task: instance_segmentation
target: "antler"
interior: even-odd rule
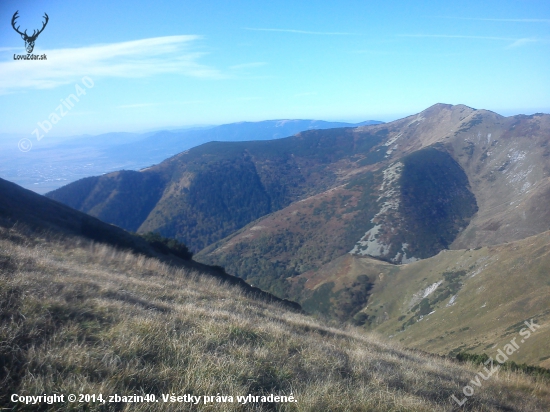
[[[27,36],[26,31],[26,29],[24,33],[23,34],[20,30],[19,32],[19,25],[16,29],[15,25],[16,23],[16,19],[20,16],[18,16],[18,11],[16,11],[13,16],[12,19],[11,24],[12,22],[12,26],[16,32],[20,34],[22,36]]]
[[[44,14],[45,22],[43,22],[43,26],[39,31],[33,30],[33,34],[29,37],[26,29],[24,33],[18,30],[20,26],[15,27],[16,21],[16,20],[19,16],[18,15],[18,11],[16,11],[13,16],[12,19],[12,26],[16,32],[28,39],[36,39],[41,32],[43,31],[47,24],[49,20],[49,16],[45,12]]]
[[[18,11],[16,11],[12,18],[12,25],[15,31],[19,33],[25,42],[25,47],[28,53],[32,53],[34,47],[35,41],[39,34],[43,31],[47,24],[49,20],[49,16],[45,12],[44,15],[45,20],[43,23],[43,27],[39,30],[34,30],[32,35],[28,37],[27,30],[23,33],[19,30],[19,26],[15,26],[18,15]]]
[[[35,38],[43,31],[47,24],[49,20],[47,13],[44,13],[45,23],[44,21],[43,26],[35,35],[34,30],[32,37]]]

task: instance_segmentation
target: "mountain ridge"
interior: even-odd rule
[[[156,164],[182,151],[210,141],[268,140],[292,135],[302,130],[338,127],[354,127],[364,124],[377,124],[382,122],[371,120],[358,123],[333,122],[303,119],[280,119],[255,122],[243,122],[220,125],[171,130],[159,130],[142,133],[113,132],[94,136],[86,135],[64,138],[49,137],[33,144],[31,150],[24,152],[18,149],[17,142],[25,136],[9,136],[10,144],[1,140],[0,165],[0,173],[4,178],[41,194],[51,191],[84,177],[103,174],[123,169],[138,170]]]
[[[158,231],[164,236],[175,237],[190,245],[202,262],[223,266],[229,272],[282,297],[301,298],[300,287],[292,282],[293,278],[320,267],[352,251],[394,263],[404,263],[437,255],[441,250],[473,248],[520,239],[550,229],[550,211],[539,206],[550,196],[550,171],[547,146],[550,133],[550,115],[542,114],[504,117],[490,111],[473,109],[464,105],[436,104],[417,114],[385,124],[349,128],[307,131],[276,141],[209,143],[178,154],[160,164],[136,173],[168,182],[154,186],[147,192],[134,185],[141,203],[150,196],[161,196],[144,221],[136,222],[137,231]],[[70,204],[84,198],[87,206],[80,208],[101,218],[109,217],[110,209],[130,217],[142,204],[125,200],[134,197],[130,178],[119,178],[124,172],[98,177],[90,190],[81,183],[70,185],[48,195]],[[495,206],[501,207],[495,215]]]

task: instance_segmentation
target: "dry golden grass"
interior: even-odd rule
[[[462,389],[480,368],[408,350],[350,328],[339,329],[324,322],[288,310],[280,306],[247,297],[240,289],[222,284],[209,277],[168,266],[158,261],[80,239],[33,234],[24,228],[0,228],[0,404],[8,410],[166,411],[199,410],[248,411],[453,411],[547,411],[550,406],[550,390],[547,383],[519,374],[501,372],[483,383],[461,409],[450,397],[463,398]],[[27,395],[83,393],[110,395],[155,394],[230,395],[236,398],[233,403],[191,405],[187,403],[105,403],[35,405],[13,404],[9,399],[12,393]],[[238,395],[294,394],[298,402],[273,404],[263,403],[241,405],[235,400]]]

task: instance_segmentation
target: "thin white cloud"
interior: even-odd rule
[[[78,48],[43,50],[35,50],[35,54],[47,54],[47,60],[38,61],[15,60],[10,56],[11,60],[0,62],[0,93],[7,93],[17,90],[53,88],[62,85],[76,82],[86,75],[93,79],[103,77],[138,78],[170,73],[199,78],[221,78],[225,76],[218,70],[199,63],[198,60],[206,54],[190,50],[193,43],[202,37],[194,35],[181,35],[145,39],[109,44],[95,45]]]
[[[445,38],[466,39],[487,40],[510,41],[515,41],[519,39],[515,38],[504,37],[484,36],[459,35],[434,34],[403,34],[397,36],[401,37],[420,38]]]
[[[382,56],[417,56],[438,57],[461,56],[466,56],[477,55],[481,53],[486,53],[485,51],[474,49],[467,50],[461,49],[460,51],[452,52],[420,51],[384,50],[352,50],[348,53],[361,54],[369,54],[375,56],[379,55]]]
[[[265,62],[250,62],[252,63],[247,63],[230,66],[230,69],[235,70],[245,69],[259,67],[267,65],[267,63]]]
[[[244,28],[244,30],[258,31],[275,32],[295,33],[299,34],[320,35],[357,35],[356,33],[340,32],[323,32],[309,31],[290,29],[283,29],[263,28]]]
[[[437,16],[435,17],[441,18],[461,20],[482,21],[506,22],[532,23],[550,23],[550,19],[525,18],[477,18],[459,17]]]
[[[523,46],[528,44],[535,43],[539,41],[538,39],[530,38],[522,38],[515,41],[511,44],[506,47],[509,48],[515,48]]]
[[[500,41],[513,42],[507,45],[505,49],[515,48],[523,46],[528,44],[542,42],[547,42],[547,40],[540,39],[534,38],[516,38],[506,37],[484,36],[458,35],[434,34],[405,34],[401,35],[397,37],[419,38],[437,38],[460,39],[481,40]]]

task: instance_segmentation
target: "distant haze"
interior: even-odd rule
[[[19,151],[18,144],[24,136],[6,134],[0,135],[0,177],[10,180],[26,188],[42,194],[82,178],[119,170],[137,170],[160,162],[180,152],[210,141],[231,141],[266,140],[286,137],[305,130],[357,126],[381,123],[371,120],[358,123],[329,122],[317,120],[309,120],[281,119],[258,122],[242,122],[217,126],[192,127],[173,130],[160,130],[143,133],[130,133],[114,132],[95,136],[85,135],[63,138],[44,138],[38,142],[31,141],[32,148],[26,152]]]
[[[197,2],[167,2],[80,0],[77,6],[68,2],[26,2],[3,0],[0,15],[0,90],[1,132],[30,135],[45,120],[53,123],[47,135],[65,136],[123,131],[138,133],[163,127],[180,128],[186,125],[227,123],[283,118],[357,121],[368,117],[388,122],[422,110],[438,101],[494,111],[503,115],[530,114],[550,111],[550,58],[549,7],[547,1],[467,0],[456,2],[426,1],[359,2],[348,0],[337,2],[299,2],[280,0],[268,3],[246,0],[237,3],[208,0]],[[23,40],[8,23],[18,9],[18,24],[30,32],[41,27],[43,13],[49,13],[49,24],[36,40],[34,54],[47,54],[47,61],[15,61],[12,55],[25,53]],[[50,115],[73,93],[79,101],[58,121]],[[77,86],[87,93],[78,95]]]

